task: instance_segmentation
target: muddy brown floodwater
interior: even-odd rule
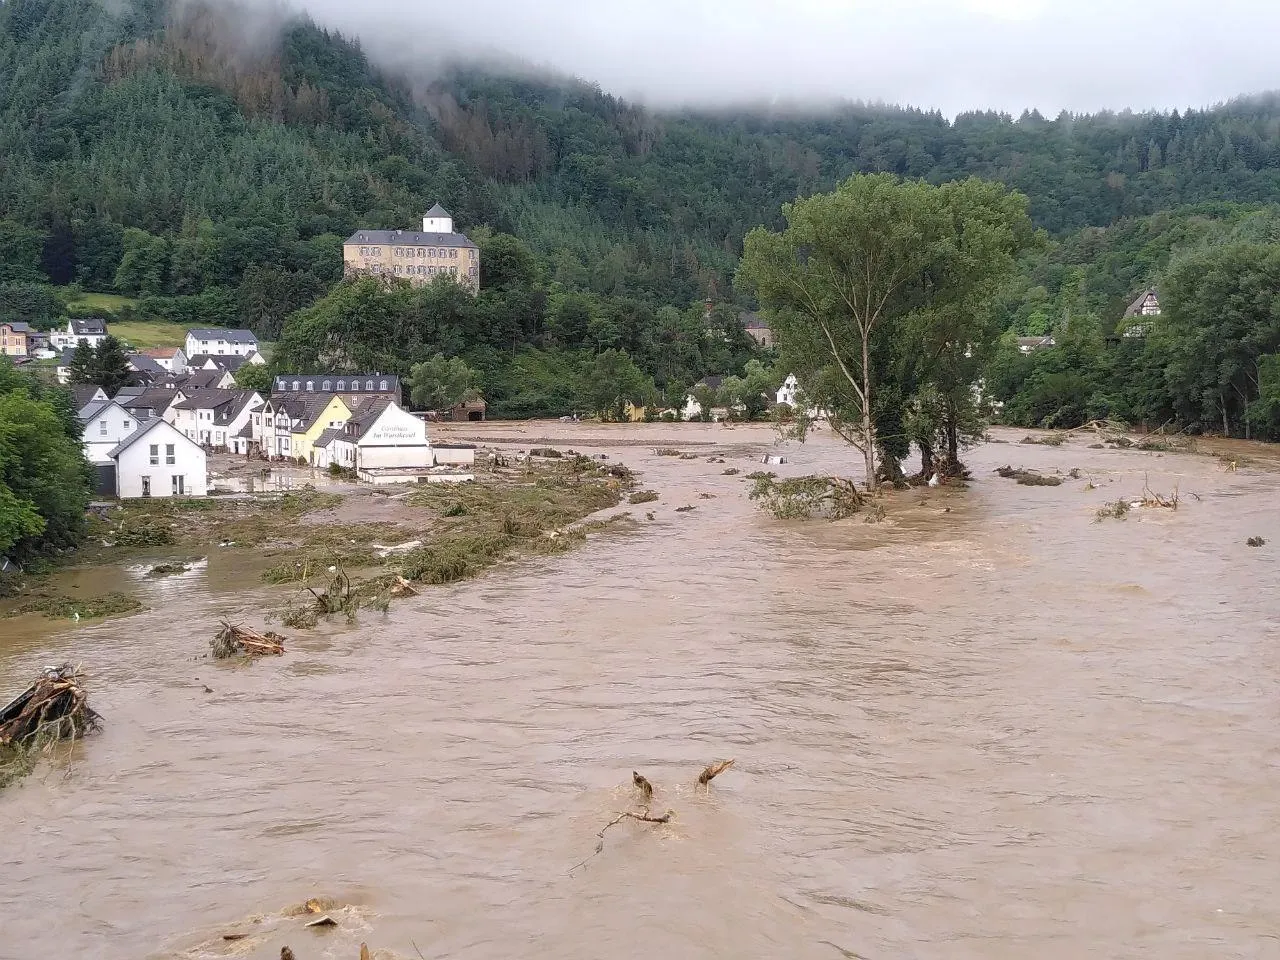
[[[773,441],[765,428],[488,424],[466,435],[551,440],[629,462],[662,497],[637,533],[596,537],[575,554],[506,567],[475,581],[428,591],[360,624],[299,636],[285,657],[238,667],[202,661],[215,618],[248,614],[274,594],[239,564],[213,558],[208,568],[142,588],[149,611],[89,628],[32,619],[0,621],[1,689],[20,688],[44,662],[83,660],[107,730],[78,750],[72,772],[50,765],[0,797],[0,955],[4,958],[275,958],[286,941],[300,960],[355,960],[361,939],[391,958],[706,958],[1274,958],[1280,955],[1280,604],[1277,600],[1278,476],[1270,463],[1228,471],[1213,457],[1009,444],[987,444],[968,455],[977,480],[968,491],[923,490],[896,497],[886,523],[779,523],[754,510],[743,478]],[[232,943],[209,939],[316,894],[350,904],[338,930],[271,932]],[[656,784],[655,808],[677,811],[668,826],[620,823],[588,865],[599,827],[630,804],[633,768]],[[782,475],[849,468],[857,457],[821,436],[804,446],[787,445]],[[1092,522],[1101,502],[1140,494],[1145,477],[1155,491],[1181,490],[1181,510],[1137,509],[1124,521]],[[1058,487],[1023,487],[990,473],[999,464],[1086,472]],[[732,755],[738,763],[703,793],[691,786],[705,762]],[[654,445],[699,452],[696,461],[654,456]]]

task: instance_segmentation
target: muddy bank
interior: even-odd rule
[[[49,621],[0,641],[0,678],[23,680],[46,661],[91,661],[94,704],[111,722],[77,757],[72,777],[49,769],[1,796],[4,953],[116,958],[213,956],[212,938],[317,895],[349,906],[336,929],[301,940],[285,921],[266,921],[242,956],[357,957],[359,942],[403,956],[486,958],[529,957],[900,957],[1013,958],[1265,956],[1280,917],[1271,894],[1280,857],[1276,717],[1275,476],[1258,462],[1231,470],[1212,457],[1018,444],[1023,430],[968,455],[975,479],[967,490],[918,489],[891,496],[883,523],[774,521],[745,498],[763,452],[786,453],[779,477],[850,473],[856,457],[822,435],[806,446],[775,447],[767,429],[735,428],[714,451],[725,463],[654,456],[649,446],[681,447],[683,429],[643,426],[632,444],[598,450],[635,468],[658,499],[631,509],[654,514],[630,536],[595,538],[567,555],[498,567],[484,577],[427,590],[368,622],[322,627],[248,669],[192,661],[190,621],[242,616],[271,588],[230,566],[156,581],[155,590],[181,584],[182,620],[159,609],[80,629]],[[634,803],[633,769],[654,783],[654,810],[677,809],[667,824],[620,823],[591,862],[599,828]],[[1101,505],[1143,491],[1180,489],[1180,509],[1133,510],[1125,520],[1094,522]],[[1007,463],[1064,479],[1059,486],[1022,486],[993,473]],[[738,762],[707,794],[695,794],[691,774],[730,755]],[[527,433],[566,449],[576,442],[545,423]]]

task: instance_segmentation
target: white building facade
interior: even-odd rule
[[[154,419],[135,431],[111,451],[110,458],[116,464],[116,494],[122,499],[180,497],[204,497],[207,493],[207,471],[205,450],[162,419]]]
[[[85,456],[92,464],[103,464],[111,462],[111,451],[139,428],[138,418],[114,400],[101,403],[91,404],[81,411],[80,418],[84,426],[82,440]]]
[[[240,329],[199,328],[188,331],[185,344],[185,354],[188,359],[200,355],[224,355],[248,357],[259,352],[257,337],[251,331]]]

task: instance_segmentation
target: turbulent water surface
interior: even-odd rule
[[[1280,956],[1280,653],[1276,474],[1263,462],[1228,471],[1213,457],[1112,450],[991,443],[969,453],[976,480],[967,491],[926,490],[893,496],[887,522],[777,523],[746,501],[747,474],[772,442],[764,428],[492,424],[476,433],[528,442],[543,436],[630,463],[660,495],[636,532],[596,537],[575,554],[515,565],[399,603],[387,614],[297,637],[285,657],[238,667],[201,659],[218,617],[250,616],[277,596],[239,562],[218,557],[186,578],[135,584],[149,610],[91,627],[29,618],[0,621],[0,692],[19,689],[44,662],[84,661],[106,729],[65,764],[49,765],[0,796],[0,958],[275,958],[287,942],[299,959],[356,958],[362,939],[384,957],[589,960],[600,958],[1271,958]],[[823,437],[785,450],[784,475],[849,469],[857,457]],[[596,856],[597,831],[633,803],[632,769],[655,782],[654,812],[675,810],[669,825],[618,823]],[[1140,495],[1144,485],[1182,496],[1179,510],[1135,509],[1127,520],[1093,521],[1101,502]],[[337,930],[303,930],[280,910],[317,894],[336,899]],[[1000,463],[1085,472],[1059,487],[1023,487],[990,473]],[[693,786],[702,765],[732,756],[738,763],[705,791]],[[132,573],[80,573],[86,591]],[[699,459],[656,457],[652,447],[682,445]]]

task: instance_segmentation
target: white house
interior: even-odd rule
[[[785,404],[791,407],[795,407],[799,384],[797,378],[793,372],[787,376],[783,383],[776,392],[776,402],[779,404]]]
[[[702,407],[691,392],[687,395],[684,406],[681,411],[681,419],[685,421],[692,421],[702,418]],[[713,391],[719,391],[724,378],[720,376],[706,376],[695,385],[709,388]]]
[[[65,330],[51,333],[49,339],[51,347],[58,350],[73,349],[81,341],[86,341],[92,347],[96,348],[107,335],[107,329],[105,321],[99,318],[74,318],[68,320]]]
[[[82,441],[86,459],[95,464],[102,464],[111,462],[111,451],[139,428],[139,418],[117,401],[109,400],[88,404],[78,415],[83,425]]]
[[[188,359],[188,368],[194,370],[215,370],[224,371],[234,374],[245,364],[258,365],[265,365],[266,361],[260,352],[255,350],[247,354],[210,355],[206,354],[194,355]]]
[[[207,495],[206,451],[164,420],[157,418],[144,424],[113,448],[108,455],[116,465],[115,475],[116,495],[122,499],[135,498],[184,496],[198,497]]]
[[[143,350],[143,355],[148,357],[167,372],[178,375],[184,374],[187,369],[187,358],[182,348],[178,347],[163,347]]]
[[[435,464],[424,421],[406,411],[393,401],[377,398],[368,402],[356,411],[339,433],[326,430],[317,443],[323,440],[327,454],[323,455],[326,461],[355,471],[360,479],[373,483],[411,481],[426,475]]]
[[[238,329],[199,328],[188,331],[185,346],[185,356],[192,359],[199,355],[216,355],[249,356],[258,352],[258,342],[255,335],[248,330]]]
[[[251,421],[253,413],[261,408],[264,402],[256,392],[214,389],[188,391],[182,400],[174,403],[166,411],[165,418],[187,437],[203,446],[221,449],[234,447],[232,441]]]

